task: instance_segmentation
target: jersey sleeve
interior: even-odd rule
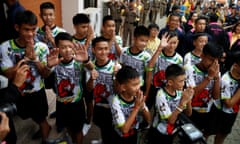
[[[163,92],[164,91],[160,89],[157,93],[156,100],[156,110],[158,114],[159,112],[160,119],[168,119],[169,117],[172,113],[170,107],[169,107],[165,96]]]
[[[221,99],[223,100],[232,98],[231,97],[231,88],[225,76],[227,75],[224,75],[221,79]]]
[[[2,43],[4,44],[0,45],[0,57],[1,61],[0,59],[1,70],[4,71],[8,69],[9,68],[14,66],[14,64],[9,55],[9,53],[13,52],[12,51],[9,47],[8,49],[7,43]]]
[[[112,103],[110,104],[111,108],[112,115],[113,119],[113,124],[114,122],[115,127],[119,128],[123,126],[124,125],[126,120],[124,114],[121,109],[120,102],[117,97],[118,96],[114,96],[113,100],[112,98]]]

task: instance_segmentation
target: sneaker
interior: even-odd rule
[[[91,124],[84,123],[82,131],[83,132],[83,136],[85,136],[88,132],[91,127]]]
[[[50,114],[50,119],[56,118],[56,111],[55,111]]]

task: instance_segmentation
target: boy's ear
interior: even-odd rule
[[[173,81],[172,79],[168,79],[167,81],[167,85],[172,86],[174,82]]]
[[[19,32],[20,26],[17,24],[15,24],[14,27],[17,32]]]

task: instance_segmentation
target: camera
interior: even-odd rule
[[[176,143],[179,144],[207,144],[207,143],[202,132],[198,129],[188,117],[182,113],[180,113],[177,122],[177,129],[175,133],[177,141]]]
[[[6,104],[2,104],[0,107],[0,112],[2,112],[7,113],[5,114],[9,117],[14,117],[12,116],[16,115],[17,111],[16,105],[12,103],[4,103]],[[0,118],[0,123],[1,121],[1,116]]]

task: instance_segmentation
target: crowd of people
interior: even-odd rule
[[[15,96],[9,95],[0,98],[1,102],[14,102],[17,107],[17,114],[23,119],[30,118],[39,125],[42,143],[46,143],[49,133],[52,129],[47,120],[48,112],[48,104],[45,89],[52,89],[56,96],[56,111],[50,115],[55,118],[58,132],[66,128],[74,143],[81,144],[92,123],[100,128],[103,144],[137,144],[139,128],[149,128],[144,143],[153,144],[161,142],[165,144],[172,144],[174,139],[174,131],[180,113],[184,113],[203,134],[206,140],[210,135],[215,135],[214,144],[222,144],[227,136],[231,131],[239,110],[240,98],[239,84],[240,80],[240,24],[238,14],[240,14],[240,1],[234,2],[219,3],[214,1],[173,0],[168,2],[163,1],[161,5],[166,5],[166,10],[161,9],[160,16],[167,15],[165,27],[160,28],[158,23],[151,18],[147,26],[142,11],[147,10],[140,0],[134,1],[118,2],[114,1],[107,3],[111,11],[111,15],[104,16],[102,22],[101,36],[95,38],[93,28],[91,27],[89,17],[83,13],[72,14],[72,22],[74,30],[73,36],[55,24],[55,5],[50,2],[45,2],[40,5],[40,16],[44,26],[38,27],[36,14],[21,7],[15,13],[11,31],[17,34],[2,40],[0,47],[0,63],[2,74],[7,77],[10,82],[9,87],[17,93]],[[17,143],[17,137],[10,117],[10,128],[5,126],[9,123],[4,113],[0,113],[2,120],[0,126],[0,131],[5,128],[5,132],[0,135],[0,140],[10,143]],[[131,32],[129,42],[125,33]],[[19,2],[14,0],[16,7],[20,6]],[[122,6],[115,10],[113,5]],[[123,35],[121,35],[121,27],[123,23]]]

